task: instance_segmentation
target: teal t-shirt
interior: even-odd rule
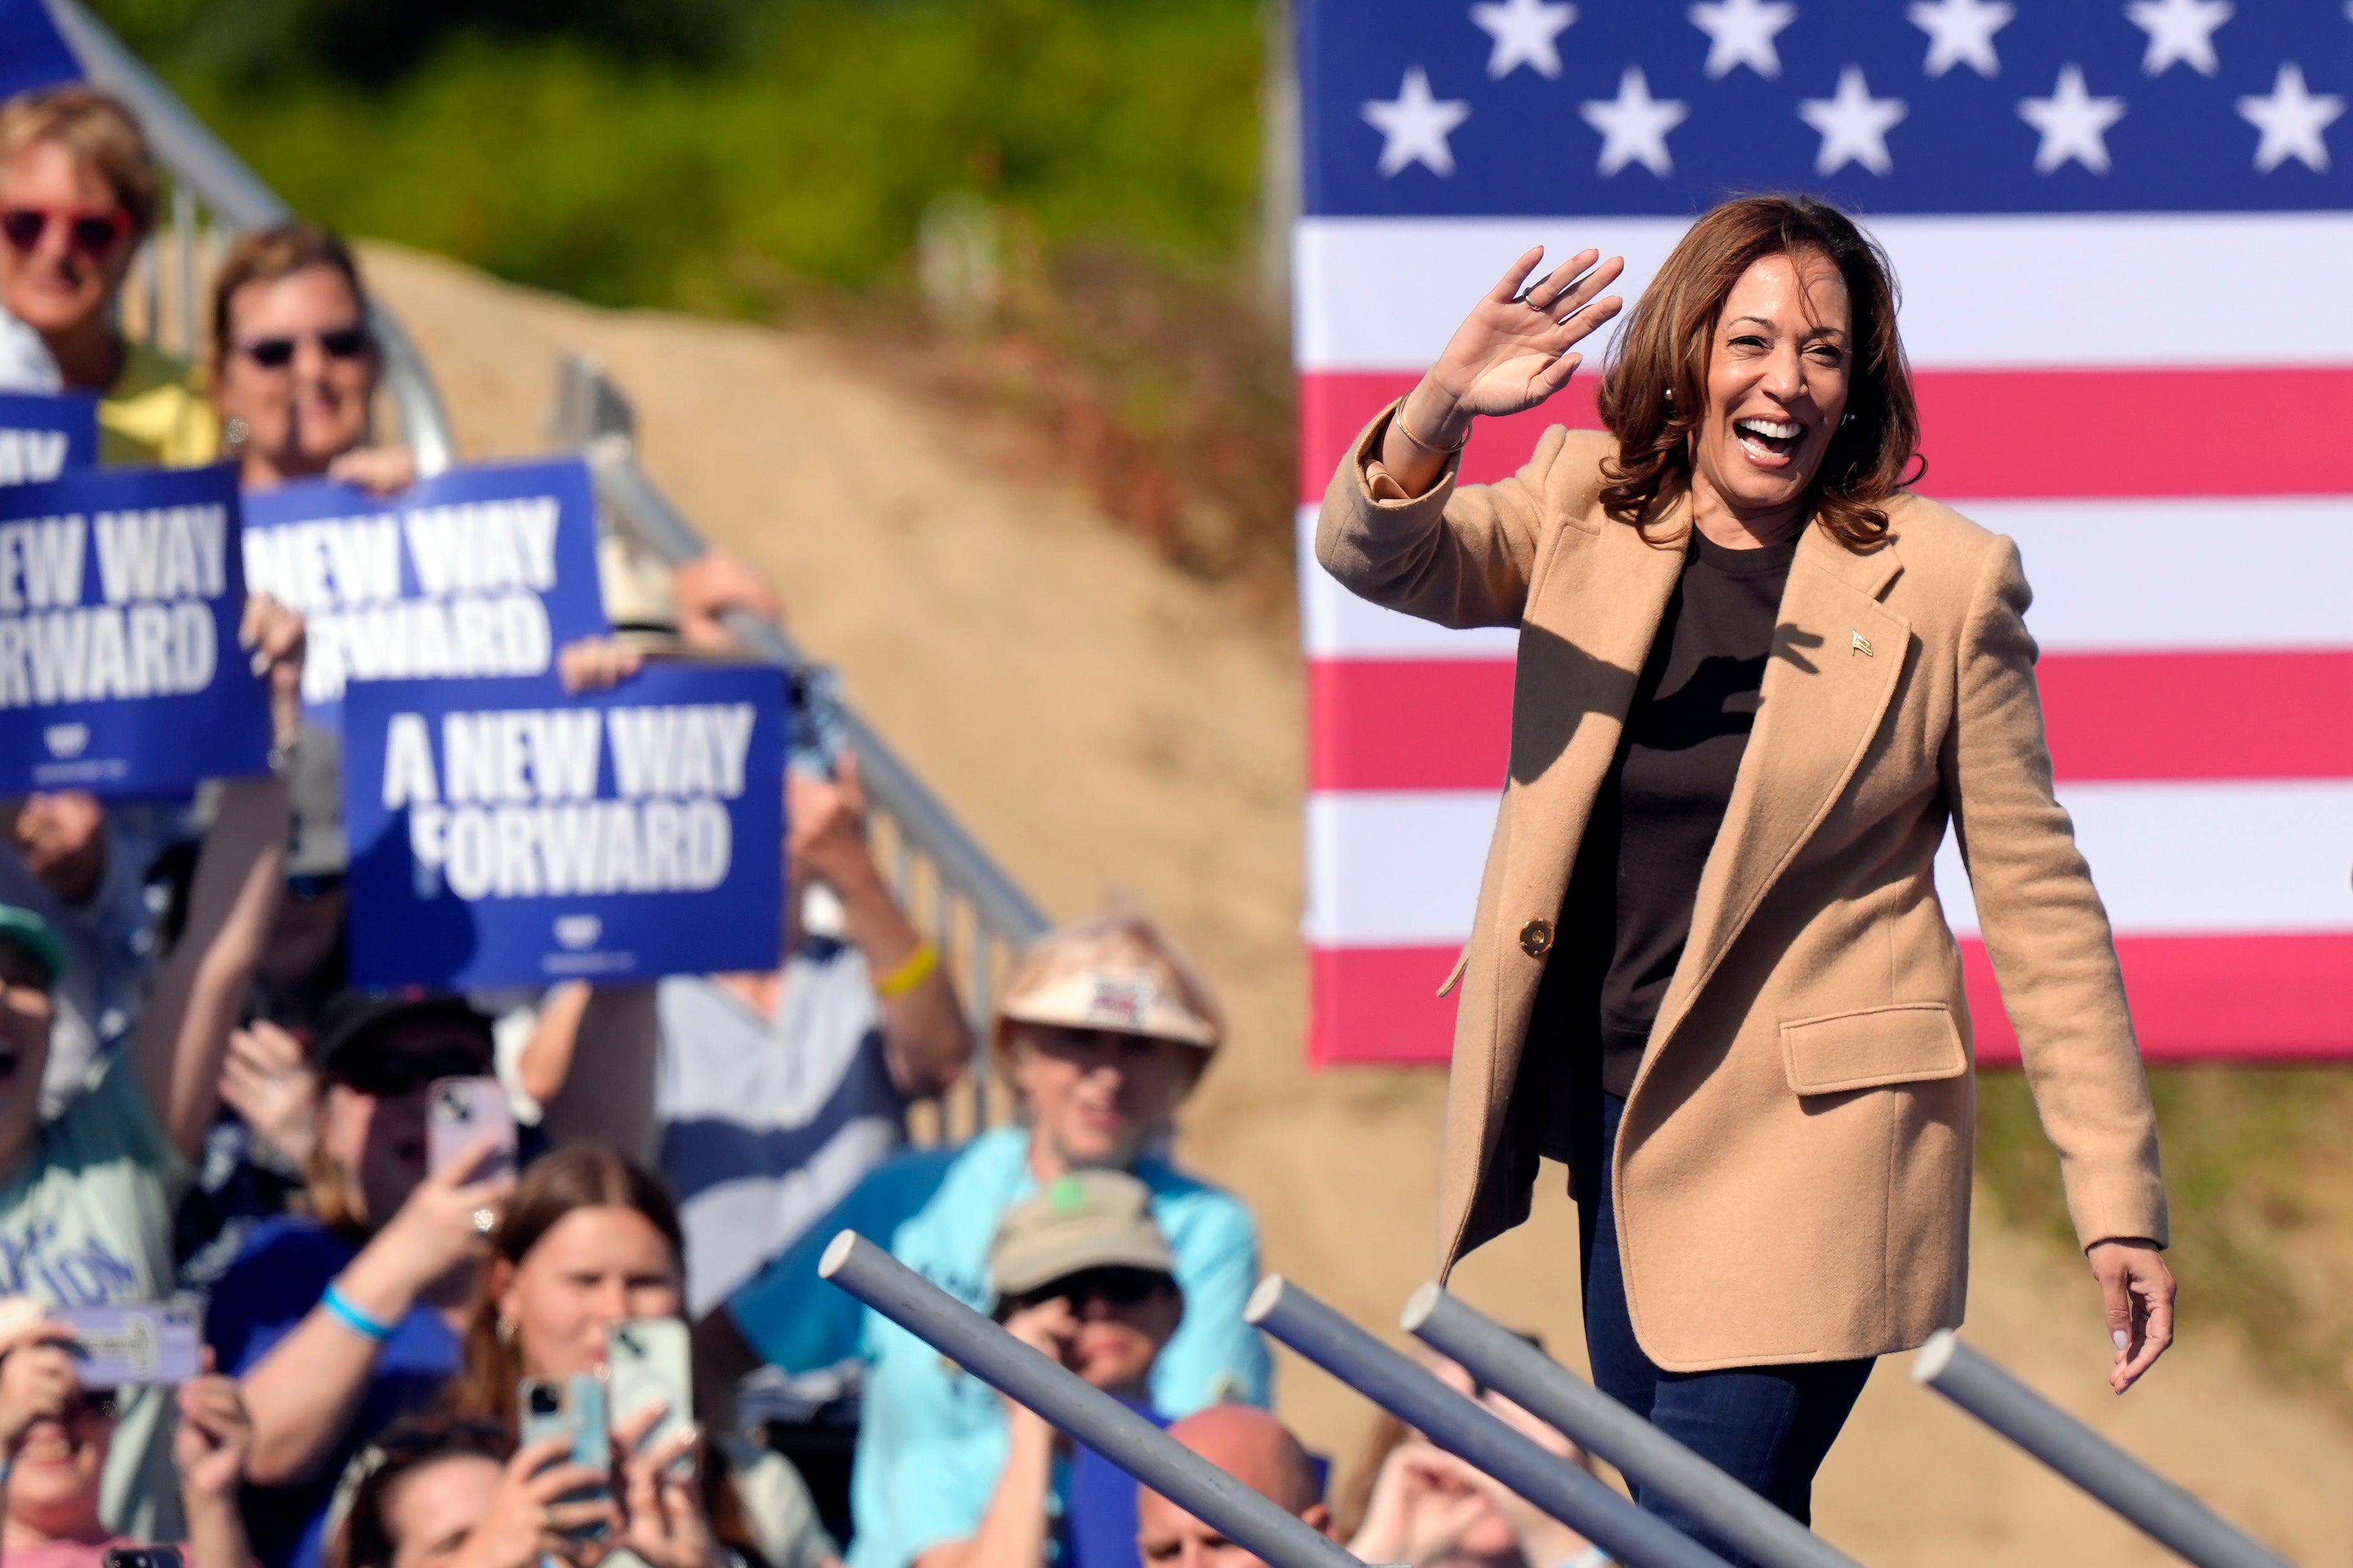
[[[173,1293],[172,1217],[191,1174],[187,1163],[162,1130],[126,1053],[118,1053],[96,1068],[90,1088],[43,1129],[32,1161],[0,1191],[0,1292],[29,1295],[58,1309],[162,1300]],[[145,1386],[124,1401],[103,1478],[100,1514],[110,1528],[141,1541],[176,1540],[182,1535],[177,1485],[170,1458],[172,1390]]]
[[[955,1298],[983,1312],[993,1305],[986,1257],[1003,1213],[1033,1193],[1027,1130],[1008,1127],[984,1134],[958,1149],[911,1152],[875,1169],[824,1219],[728,1300],[728,1310],[745,1338],[766,1360],[792,1373],[816,1372],[857,1358],[867,1362],[852,1483],[853,1538],[848,1558],[850,1568],[903,1568],[926,1549],[974,1533],[1007,1458],[1006,1427],[998,1395],[920,1340],[818,1277],[815,1267],[827,1243],[843,1228],[856,1229]],[[1155,1363],[1152,1405],[1175,1418],[1227,1399],[1265,1405],[1271,1375],[1264,1342],[1240,1314],[1260,1273],[1255,1224],[1247,1208],[1231,1195],[1147,1157],[1132,1172],[1152,1193],[1152,1215],[1170,1243],[1186,1305],[1182,1324]]]

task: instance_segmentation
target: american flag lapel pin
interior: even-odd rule
[[[1851,647],[1853,652],[1858,652],[1866,657],[1872,657],[1873,653],[1873,646],[1869,639],[1858,629],[1853,629],[1851,635]]]

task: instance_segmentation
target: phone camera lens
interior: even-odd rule
[[[536,1416],[546,1416],[555,1415],[560,1409],[560,1396],[557,1390],[552,1387],[542,1386],[533,1388],[530,1393],[530,1412]]]

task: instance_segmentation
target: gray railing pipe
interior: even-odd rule
[[[1637,1483],[1672,1500],[1724,1542],[1766,1568],[1860,1568],[1857,1563],[1770,1502],[1630,1409],[1558,1363],[1533,1344],[1431,1282],[1410,1298],[1402,1319],[1403,1329],[1467,1369],[1474,1377],[1554,1426]]]
[[[1512,1489],[1532,1505],[1575,1529],[1628,1568],[1727,1568],[1721,1558],[1657,1517],[1643,1512],[1590,1474],[1547,1451],[1492,1413],[1444,1385],[1434,1374],[1280,1276],[1270,1276],[1258,1286],[1245,1309],[1244,1318],[1456,1456]]]
[[[1915,1361],[1914,1378],[1939,1393],[2163,1544],[2200,1568],[2290,1568],[2288,1561],[2246,1535],[2191,1495],[2046,1400],[1948,1330],[1935,1334]]]
[[[1360,1568],[1356,1557],[1296,1517],[1170,1438],[1162,1430],[931,1283],[868,1239],[845,1229],[826,1247],[818,1272],[937,1350],[957,1365],[1024,1405],[1275,1568]]]
[[[1049,928],[1044,915],[863,717],[853,710],[843,714],[846,738],[858,757],[862,782],[871,800],[899,823],[985,921],[1016,943],[1026,942]],[[586,452],[602,497],[638,538],[675,565],[702,556],[708,547],[638,465],[627,438],[607,436],[591,442]],[[801,649],[780,627],[739,611],[723,621],[735,639],[759,656],[796,670],[807,662]]]

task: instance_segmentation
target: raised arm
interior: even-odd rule
[[[1458,329],[1439,360],[1401,402],[1375,419],[1341,464],[1326,495],[1317,531],[1317,558],[1325,570],[1358,596],[1451,627],[1513,625],[1523,612],[1541,531],[1550,469],[1564,447],[1560,432],[1548,432],[1529,464],[1503,484],[1456,489],[1460,451],[1477,416],[1509,416],[1538,406],[1567,384],[1582,360],[1570,348],[1619,312],[1620,299],[1595,297],[1622,271],[1622,261],[1585,251],[1525,289],[1522,285],[1543,254],[1539,247],[1520,258]]]
[[[2105,912],[2053,790],[2052,773],[2033,668],[2037,650],[2022,619],[2031,598],[2014,544],[2002,538],[1990,552],[1973,596],[1961,658],[1956,732],[1947,764],[1947,792],[1988,952],[1995,967],[2043,1127],[2058,1152],[2071,1215],[2103,1292],[2116,1353],[2110,1381],[2121,1394],[2170,1343],[2174,1282],[2160,1256],[2168,1227],[2155,1119]]]
[[[940,1094],[962,1074],[972,1054],[972,1033],[937,951],[919,934],[895,900],[877,867],[864,833],[865,803],[854,756],[844,755],[840,781],[832,784],[795,771],[788,777],[791,853],[796,868],[827,883],[841,901],[848,937],[862,954],[881,1004],[886,1065],[897,1089],[913,1099]]]
[[[195,1157],[216,1114],[225,1054],[283,889],[289,815],[287,785],[277,776],[237,780],[227,784],[195,871],[186,927],[163,969],[136,1033],[132,1058],[142,1089],[165,1134],[185,1156]],[[280,746],[291,744],[299,731],[303,627],[300,617],[260,595],[248,599],[242,641],[270,682],[275,735]]]

